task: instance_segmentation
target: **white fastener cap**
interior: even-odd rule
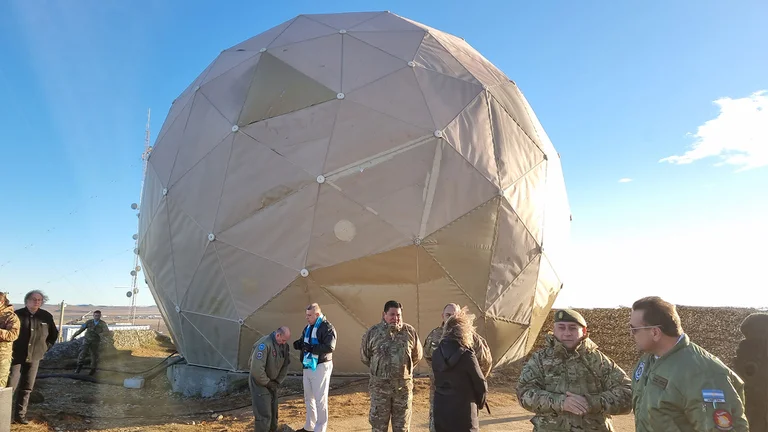
[[[438,138],[442,138],[443,136],[443,132],[441,130],[438,130],[434,131],[434,136]]]
[[[267,48],[262,48],[258,51],[261,53],[266,52],[267,50]]]
[[[213,241],[214,241],[216,237],[215,238],[215,234],[211,233],[209,233],[208,236],[208,240],[212,242]]]
[[[343,93],[338,93],[336,97],[337,97],[337,99],[341,100],[345,98],[345,94]]]
[[[324,183],[326,179],[325,178],[323,175],[318,175],[316,179],[317,183],[322,184]]]
[[[162,191],[162,195],[165,196],[167,195],[168,191],[167,187],[166,189],[165,187]]]
[[[348,32],[346,31],[348,30],[343,29],[339,30],[339,33],[341,34],[345,34]]]
[[[233,133],[234,132],[237,132],[239,130],[239,126],[237,125],[233,125],[231,129]]]
[[[416,65],[414,61],[409,61],[408,64],[409,67],[415,67],[415,65]]]
[[[302,269],[300,272],[300,275],[303,277],[308,277],[309,273],[310,272],[306,269]]]

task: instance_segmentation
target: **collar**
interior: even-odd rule
[[[690,344],[689,339],[685,333],[682,333],[678,339],[674,347],[668,352],[663,356],[666,357],[681,349]],[[661,356],[654,355],[654,358],[658,360]],[[681,341],[683,342],[681,345]]]

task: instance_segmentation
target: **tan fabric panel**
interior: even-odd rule
[[[323,167],[340,104],[335,100],[298,111],[253,124],[241,130],[257,141],[271,148],[284,157],[293,164],[315,177],[323,173]]]
[[[264,119],[275,117],[335,99],[337,93],[303,74],[268,52],[264,52],[261,56],[252,82],[237,124],[242,127]]]
[[[249,218],[242,221],[226,231],[216,234],[217,240],[264,258],[292,269],[297,273],[304,267],[311,237],[314,209],[318,192],[318,186],[310,184],[270,206],[259,211]]]
[[[298,16],[269,46],[270,49],[297,43],[338,33],[337,29],[321,23],[306,16]]]
[[[517,215],[519,216],[525,226],[534,238],[538,244],[542,244],[542,238],[543,216],[546,203],[546,178],[547,162],[544,161],[531,170],[523,177],[506,189],[504,195]]]
[[[187,125],[184,130],[183,141],[175,160],[169,183],[172,187],[179,179],[231,133],[232,124],[216,109],[204,95],[199,93],[195,97]]]
[[[359,32],[364,31],[368,32],[369,31],[423,31],[424,29],[394,14],[387,12],[385,12],[369,20],[367,20],[358,25],[352,27],[347,31],[355,31]]]
[[[219,78],[233,69],[246,63],[254,65],[258,60],[259,52],[247,51],[223,51],[216,59],[203,80],[199,83],[200,88],[206,87],[208,83]],[[234,120],[230,120],[234,123]]]
[[[436,30],[430,32],[448,52],[452,54],[468,71],[482,83],[488,85],[494,85],[508,82],[508,78],[504,74],[477,51],[463,40],[457,37],[441,31]]]
[[[524,337],[527,326],[509,322],[494,316],[486,315],[485,320],[485,337],[491,351],[492,356],[495,365],[502,364],[509,360],[516,357],[517,353],[509,349],[521,346],[520,339]],[[521,347],[524,347],[524,339]]]
[[[481,86],[456,78],[419,67],[414,69],[421,89],[425,97],[437,129],[441,130],[453,121],[459,113],[467,107],[483,90]]]
[[[499,187],[499,175],[497,165],[497,153],[494,148],[494,137],[492,131],[498,134],[496,130],[491,128],[490,114],[488,108],[488,101],[485,92],[481,92],[445,129],[444,134],[445,139],[471,164],[490,182],[497,188]]]
[[[240,50],[247,51],[259,51],[263,48],[267,48],[274,42],[277,37],[283,33],[288,26],[292,24],[295,20],[294,18],[261,33],[243,42],[233,46],[225,51],[236,51]]]
[[[332,179],[333,183],[347,196],[356,202],[373,210],[383,220],[403,234],[412,239],[418,237],[426,196],[427,181],[432,167],[438,140],[432,139],[400,153],[389,156],[378,163],[365,169],[353,170],[341,177]]]
[[[532,267],[529,263],[538,257],[541,249],[506,199],[501,199],[496,232],[496,239],[491,262],[487,306],[493,315],[508,317],[520,322],[529,322],[523,318],[518,319],[516,313],[511,313],[507,308],[512,307],[512,311],[517,307],[509,303],[515,303],[514,297],[507,297],[500,306],[498,299],[511,284],[517,289],[528,290],[526,286],[521,285],[522,279],[534,286],[538,271],[538,264]],[[531,272],[519,281],[513,283],[527,266]],[[530,308],[530,301],[526,300],[529,304],[525,307]],[[529,280],[533,276],[533,281]],[[531,293],[528,297],[532,297]]]
[[[328,184],[323,184],[320,188],[320,193],[315,212],[315,218],[307,261],[307,267],[314,270],[389,250],[412,243],[412,239],[400,233],[373,213],[357,204]]]
[[[401,59],[407,62],[413,60],[426,34],[424,31],[409,31],[407,32],[350,32],[348,34],[370,45],[380,49],[385,52]]]
[[[151,294],[157,306],[169,332],[173,343],[179,350],[184,345],[183,340],[180,315],[175,311],[175,306],[168,296],[166,292],[157,290],[153,282],[153,277],[143,261],[142,266],[146,275],[148,275],[147,282]]]
[[[266,259],[217,241],[215,245],[239,318],[246,318],[280,292],[297,276],[298,272]]]
[[[207,76],[216,60],[214,59],[199,76],[172,102],[170,109],[165,122],[157,136],[156,143],[162,139],[167,129],[176,118],[188,104],[191,108],[191,103],[199,87]]]
[[[403,68],[372,83],[347,94],[346,99],[367,107],[428,131],[435,131],[435,126],[423,94],[420,88],[413,68]],[[382,35],[387,33],[365,33],[371,35]]]
[[[456,303],[462,306],[468,306],[479,318],[482,313],[465,294],[448,276],[445,272],[429,253],[422,248],[418,248],[418,263],[419,325],[417,329],[423,341],[430,331],[440,325],[442,321],[442,313],[445,306],[449,303]]]
[[[561,285],[560,281],[555,274],[550,262],[545,256],[541,260],[540,269],[531,314],[531,319],[529,329],[529,339],[526,348],[526,352],[530,352],[534,347],[537,335],[542,331],[547,331],[550,329],[542,329],[543,325],[560,290]]]
[[[228,370],[235,370],[238,349],[237,342],[239,335],[239,324],[235,321],[230,321],[197,314],[190,312],[182,312],[182,330],[185,342],[184,356],[188,364],[210,367]]]
[[[532,338],[534,343],[536,339],[535,336],[531,338],[531,334],[528,329],[525,329],[523,333],[517,338],[507,352],[497,358],[494,356],[494,366],[509,364],[524,358],[528,352],[527,347]]]
[[[446,226],[499,194],[498,189],[467,161],[449,144],[441,140],[436,156],[436,163],[430,177],[430,186],[433,190],[432,199],[428,197],[425,209],[423,235],[425,237]]]
[[[152,165],[148,164],[146,169],[139,211],[139,245],[143,242],[147,231],[158,209],[163,198],[162,193],[163,186]]]
[[[240,332],[238,346],[238,352],[237,369],[243,371],[249,371],[249,360],[253,353],[254,345],[263,335],[245,324],[240,326]],[[298,357],[294,357],[292,360],[296,359]]]
[[[523,131],[543,152],[544,150],[528,113],[522,94],[514,83],[509,82],[503,84],[489,87],[488,90],[492,96],[496,101],[507,113]]]
[[[175,275],[177,297],[180,301],[184,298],[199,264],[202,258],[208,243],[208,233],[204,232],[194,220],[186,214],[170,199],[166,197],[171,235],[171,244],[173,256],[173,264]]]
[[[261,54],[247,51],[238,54],[248,54],[249,57],[212,80],[208,80],[199,90],[226,119],[230,125],[236,124],[243,106],[247,94],[255,73],[257,65],[261,57]],[[233,55],[234,53],[223,52],[220,56],[228,55]]]
[[[499,202],[500,198],[496,197],[442,229],[427,237],[421,244],[424,248],[469,297],[479,310],[484,309],[489,277],[488,270],[490,266]]]
[[[347,30],[382,14],[384,12],[353,12],[349,13],[323,14],[311,14],[303,15],[310,19],[324,24],[339,30],[345,29]]]
[[[481,84],[464,66],[437,41],[434,36],[428,33],[424,38],[414,60],[418,66],[449,76],[479,85]]]
[[[276,203],[304,187],[315,183],[315,178],[282,157],[266,146],[255,141],[249,135],[239,132],[235,134],[232,152],[215,225],[215,232],[222,232],[260,211]]]
[[[328,174],[345,167],[359,163],[367,159],[415,141],[426,136],[432,136],[434,132],[413,126],[395,118],[378,112],[357,103],[347,100],[343,100],[338,113],[325,165],[324,172]]]
[[[492,127],[494,134],[494,151],[497,156],[498,170],[501,187],[506,188],[515,183],[530,170],[544,159],[544,155],[541,151],[528,137],[509,114],[495,99],[491,98],[490,104],[492,123]]]
[[[155,172],[159,178],[161,187],[168,187],[174,162],[180,147],[182,147],[184,130],[188,121],[194,99],[190,99],[181,111],[172,122],[168,128],[156,142],[148,160],[150,165],[154,168]],[[205,97],[200,94],[200,98]]]
[[[500,317],[525,325],[529,324],[531,317],[531,309],[536,291],[538,272],[539,274],[540,256],[538,256],[532,260],[512,279],[508,281],[506,286],[501,287],[499,291],[489,292],[488,302],[492,304],[488,309],[488,314],[495,316]]]
[[[342,92],[346,93],[371,83],[404,67],[408,67],[407,62],[383,51],[360,40],[345,34],[343,38],[343,46],[342,65],[343,69],[342,80]]]
[[[142,241],[139,245],[140,256],[143,264],[143,268],[152,283],[154,289],[162,294],[177,305],[178,299],[176,291],[176,285],[168,217],[167,201],[162,199]]]
[[[185,297],[181,301],[180,308],[185,312],[192,312],[232,320],[238,320],[239,316],[225,278],[216,249],[213,243],[209,243],[191,282],[192,289],[187,290]]]
[[[180,178],[168,192],[168,198],[186,214],[190,216],[205,232],[213,232],[216,215],[218,208],[226,172],[230,157],[234,135],[231,134],[209,152],[205,157]]]
[[[313,39],[306,39],[290,45],[271,48],[268,52],[303,74],[309,77],[337,93],[341,91],[342,65],[342,35],[331,29],[330,35]]]

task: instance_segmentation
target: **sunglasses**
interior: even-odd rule
[[[629,327],[630,332],[632,335],[636,334],[638,330],[655,328],[659,328],[661,326],[659,325],[635,327],[634,327],[630,325],[630,329]]]

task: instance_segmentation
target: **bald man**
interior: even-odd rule
[[[252,406],[254,414],[254,432],[271,432],[276,431],[278,418],[278,400],[277,393],[278,387],[285,379],[290,361],[289,353],[290,349],[288,342],[291,335],[288,327],[282,326],[272,333],[258,340],[254,346],[249,363],[250,368],[249,385],[252,398]]]

